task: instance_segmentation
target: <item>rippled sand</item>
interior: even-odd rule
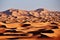
[[[9,37],[8,39],[9,36],[0,36],[0,40],[60,40],[60,36],[59,38],[38,38],[34,37],[32,38],[28,38],[26,37],[27,38],[20,37],[22,38],[18,37],[10,36],[10,39]]]

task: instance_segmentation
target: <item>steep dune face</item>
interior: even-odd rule
[[[60,36],[59,31],[60,33],[60,12],[56,11],[50,11],[46,9],[40,8],[35,10],[29,11],[16,9],[11,9],[1,12],[0,13],[0,28],[4,27],[2,26],[7,26],[5,27],[9,29],[16,28],[16,32],[17,30],[20,34],[22,31],[25,35],[26,34],[31,37],[32,36],[46,37],[48,36],[51,37],[56,37]],[[7,30],[5,30],[0,32],[3,33],[5,31]],[[4,28],[0,30],[6,29]]]

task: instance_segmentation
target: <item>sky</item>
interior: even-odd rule
[[[60,0],[0,0],[0,11],[2,11],[12,8],[17,9],[30,10],[34,10],[40,8],[45,8],[51,10],[55,10],[60,11]]]

